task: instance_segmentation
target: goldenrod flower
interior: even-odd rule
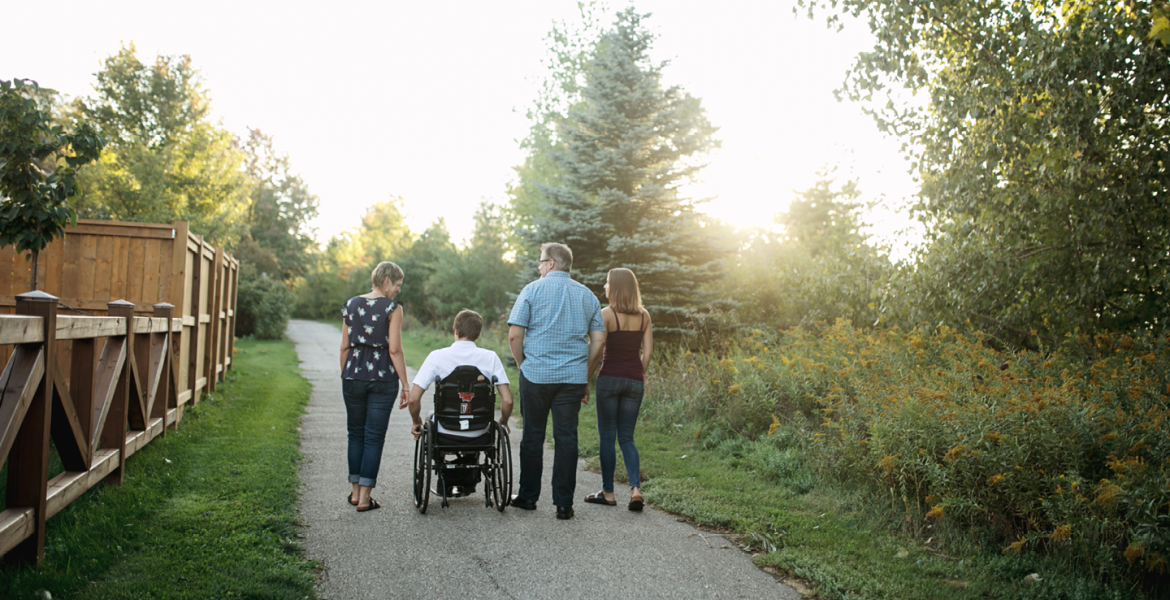
[[[1049,538],[1054,541],[1063,541],[1068,539],[1071,535],[1071,527],[1067,525],[1061,525],[1056,528]]]
[[[925,515],[925,519],[929,519],[942,520],[944,514],[944,510],[940,503],[932,507],[930,511]]]
[[[1131,565],[1138,559],[1144,555],[1143,545],[1139,542],[1139,543],[1129,545],[1123,553]]]

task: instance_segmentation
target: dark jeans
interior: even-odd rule
[[[520,472],[518,497],[535,503],[540,497],[543,462],[543,448],[548,418],[551,411],[553,421],[554,459],[552,474],[552,499],[555,506],[572,507],[575,489],[578,454],[578,417],[582,400],[587,388],[586,384],[539,384],[528,381],[521,371],[519,392],[523,422],[522,437],[519,450]]]
[[[640,487],[639,468],[639,455],[633,439],[636,424],[644,392],[644,383],[633,379],[604,376],[596,379],[596,401],[598,428],[600,441],[600,458],[604,491],[612,493],[616,461],[615,438],[620,445],[631,488]]]
[[[347,414],[349,482],[371,487],[375,486],[390,415],[398,394],[398,381],[386,382],[350,380],[343,380],[343,393]]]

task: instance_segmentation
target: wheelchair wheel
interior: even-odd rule
[[[429,424],[424,424],[422,434],[419,440],[416,440],[414,462],[414,498],[416,507],[420,513],[425,514],[429,500],[431,472],[430,458],[432,454],[432,443]]]
[[[493,428],[495,436],[491,468],[491,482],[493,497],[497,510],[502,512],[511,500],[511,490],[512,486],[511,473],[510,444],[507,434],[504,428],[493,422]]]

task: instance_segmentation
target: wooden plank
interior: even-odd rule
[[[19,258],[16,254],[14,246],[9,245],[0,250],[0,296],[8,296],[17,294],[18,292],[13,290],[13,283],[14,277],[17,273],[17,266],[13,260]]]
[[[144,297],[144,266],[145,240],[140,238],[130,238],[129,243],[128,281],[127,294],[124,299],[136,304],[141,304]]]
[[[57,238],[47,245],[40,255],[38,271],[41,271],[38,280],[44,279],[43,287],[37,288],[57,297],[62,297],[62,279],[63,275],[62,262],[64,255],[64,242],[63,238]]]
[[[35,533],[36,522],[34,509],[30,507],[5,509],[0,514],[0,555],[5,554]]]
[[[2,315],[0,319],[0,344],[13,344],[44,342],[43,326],[40,317],[17,315]]]
[[[128,458],[156,437],[162,433],[164,426],[163,419],[152,419],[144,430],[128,432],[126,440],[126,453]]]
[[[66,235],[63,241],[64,251],[64,261],[61,266],[62,272],[62,281],[59,296],[64,304],[73,304],[80,298],[78,292],[78,269],[81,265],[82,249],[82,236],[76,235]],[[40,258],[46,258],[43,253]]]
[[[73,234],[81,234],[93,236],[104,236],[134,238],[163,239],[173,239],[174,231],[171,225],[159,224],[137,223],[130,225],[118,222],[104,221],[84,221],[79,219],[77,227],[66,228],[66,235]]]
[[[134,327],[133,332],[137,334],[146,333],[151,333],[164,332],[168,331],[170,324],[166,318],[147,317],[137,316],[134,319]]]
[[[194,388],[196,391],[205,388],[207,384],[208,378],[206,377],[200,377],[196,382]]]
[[[63,316],[58,316],[56,334],[57,340],[67,340],[126,335],[127,324],[125,319],[113,317]]]
[[[147,427],[148,403],[147,393],[142,384],[144,378],[140,377],[138,365],[142,363],[144,358],[143,351],[147,348],[142,344],[136,344],[132,339],[133,360],[131,360],[126,371],[126,378],[128,398],[127,409],[128,425],[131,430],[143,430]]]
[[[104,303],[110,301],[111,277],[112,279],[115,239],[107,236],[95,236],[96,243],[95,250],[94,289],[91,300]]]
[[[80,339],[72,341],[72,354],[71,377],[69,387],[70,394],[73,398],[80,426],[85,436],[85,440],[88,448],[90,464],[92,469],[94,437],[93,439],[93,423],[95,360],[96,339]]]
[[[160,385],[163,381],[163,374],[167,367],[167,355],[170,345],[167,334],[152,334],[150,339],[149,356],[149,368],[146,385],[148,392],[148,414],[153,415],[154,411],[152,409],[159,393]]]
[[[178,333],[182,332],[183,326],[183,320],[180,318],[172,318],[171,321],[172,321],[171,332]]]
[[[43,346],[34,349],[18,345],[0,377],[0,464],[7,458],[16,438],[25,415],[41,382],[44,371],[44,353]]]
[[[172,303],[174,279],[174,271],[173,267],[174,257],[172,248],[175,244],[173,240],[162,240],[160,243],[159,284],[159,302]]]
[[[177,394],[177,400],[178,404],[184,404],[189,401],[192,396],[192,392],[189,388]]]
[[[112,278],[110,284],[109,299],[114,300],[127,298],[129,293],[128,282],[128,274],[131,267],[128,263],[129,258],[129,238],[119,237],[114,239],[112,265]]]
[[[74,298],[78,300],[90,300],[94,299],[96,268],[97,264],[96,255],[96,236],[81,236],[81,246],[80,263],[77,270],[77,294]]]
[[[134,303],[139,306],[150,306],[161,301],[159,293],[159,284],[160,276],[159,272],[161,245],[161,241],[156,239],[148,239],[144,241],[145,249],[143,272],[143,290],[141,298]]]
[[[67,471],[53,478],[48,484],[47,516],[52,517],[78,498],[85,492],[96,485],[119,465],[118,450],[98,450],[95,455],[92,466],[88,471]]]
[[[91,421],[93,425],[91,440],[96,439],[102,430],[112,404],[118,378],[126,358],[126,337],[112,337],[107,339],[106,343],[103,348],[95,376],[93,417]]]

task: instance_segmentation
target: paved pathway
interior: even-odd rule
[[[482,495],[452,500],[445,510],[433,498],[426,515],[418,514],[411,499],[413,440],[409,433],[409,413],[395,409],[392,415],[375,496],[383,504],[380,510],[359,514],[346,502],[345,417],[338,368],[339,333],[335,326],[293,319],[287,333],[296,344],[303,374],[314,384],[311,400],[302,421],[303,481],[301,508],[309,557],[324,565],[319,589],[328,600],[446,598],[548,600],[587,599],[610,600],[730,598],[795,600],[801,596],[753,566],[748,555],[737,549],[720,549],[720,537],[707,542],[696,528],[649,508],[642,513],[581,502],[578,498],[601,487],[600,474],[578,471],[576,517],[570,521],[556,521],[547,470],[543,479],[544,488],[536,512],[509,508],[502,513],[484,506]],[[518,454],[519,430],[514,428],[512,438],[513,460]],[[424,357],[407,356],[408,362],[418,364]],[[549,450],[543,464],[553,463]]]

